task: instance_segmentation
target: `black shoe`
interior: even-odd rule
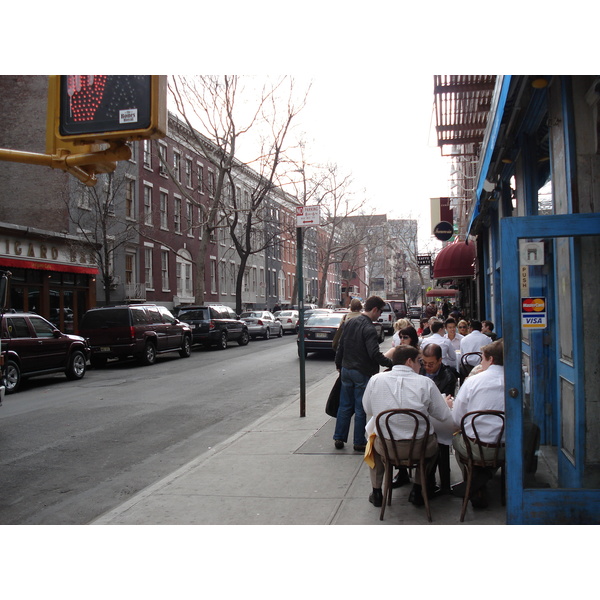
[[[485,486],[482,486],[476,493],[471,494],[470,501],[474,509],[482,509],[487,508],[489,504],[487,494],[487,490]]]
[[[343,449],[344,447],[344,441],[336,439],[337,440],[334,440],[336,449]]]
[[[404,468],[401,468],[393,479],[392,486],[393,489],[399,488],[409,483],[410,483],[410,478],[408,474],[408,470]]]
[[[373,491],[369,496],[369,502],[371,503],[376,507],[381,507],[383,502],[383,496],[381,488],[377,489],[373,487]]]
[[[413,487],[409,495],[408,499],[413,505],[418,506],[423,506],[425,502],[424,501],[422,494],[421,486],[413,483]]]
[[[359,452],[364,452],[366,448],[366,445],[356,445],[356,443],[353,447],[354,451]]]

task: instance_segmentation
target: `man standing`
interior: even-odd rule
[[[463,416],[469,412],[481,410],[490,410],[505,411],[504,392],[503,343],[501,339],[486,345],[481,348],[483,355],[481,365],[482,371],[476,375],[467,378],[460,389],[456,397],[452,414],[455,425],[459,428]],[[494,443],[498,434],[500,423],[497,418],[485,415],[477,418],[477,430],[482,443]],[[487,507],[487,499],[485,495],[485,483],[494,475],[490,471],[482,470],[474,480],[473,490],[479,493],[477,498],[471,500],[475,507]],[[463,439],[463,435],[459,433],[453,437],[453,446],[457,454],[467,458],[466,443],[470,443],[474,457],[479,457],[479,448],[468,440]],[[475,438],[470,421],[465,422],[465,431],[470,440]],[[494,448],[482,447],[484,459],[493,458]],[[457,459],[458,464],[463,472],[463,478],[466,479],[465,466]],[[503,458],[502,449],[498,457]]]
[[[446,331],[445,338],[449,340],[451,347],[455,354],[460,353],[460,342],[464,336],[457,332],[457,324],[454,318],[450,317],[444,322]],[[458,363],[457,365],[457,371],[458,369]]]
[[[380,366],[392,367],[392,360],[381,354],[376,330],[373,322],[379,318],[386,302],[378,296],[371,296],[366,300],[363,313],[345,323],[335,356],[336,367],[341,373],[341,383],[340,404],[337,415],[335,432],[333,437],[336,449],[342,449],[348,438],[352,414],[355,414],[354,429],[354,450],[361,452],[365,450],[366,442],[365,434],[366,418],[362,403],[363,395],[369,379],[379,371]]]
[[[411,346],[402,345],[395,348],[393,358],[393,367],[391,371],[380,373],[371,378],[366,388],[363,399],[364,408],[372,426],[377,415],[384,411],[401,408],[417,410],[434,418],[441,424],[452,424],[452,415],[444,398],[432,380],[419,374],[419,350]],[[373,491],[368,500],[375,506],[381,506],[383,501],[382,486],[385,466],[381,457],[386,455],[382,445],[388,442],[377,437],[374,442],[373,451],[375,466],[371,469],[370,474]],[[396,440],[408,440],[413,436],[414,422],[411,417],[400,417],[392,423],[392,430]],[[425,453],[427,459],[426,472],[432,472],[438,452],[438,444],[436,434],[430,434]],[[418,506],[424,505],[419,471],[416,470],[413,488],[409,496],[409,501]],[[400,457],[408,457],[410,441],[399,441],[397,445]],[[424,430],[420,430],[420,438],[423,438]]]
[[[430,378],[442,394],[453,397],[456,389],[457,377],[453,369],[443,364],[441,347],[434,343],[426,346],[422,353],[422,366],[420,374]],[[440,480],[439,490],[435,490],[435,468],[431,473],[428,490],[430,490],[432,496],[451,493],[450,462],[450,455],[449,448],[452,441],[453,427],[443,427],[432,418],[432,424],[437,434],[439,454],[437,464]]]

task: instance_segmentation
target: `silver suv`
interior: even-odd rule
[[[381,315],[378,321],[382,326],[386,334],[391,335],[393,332],[393,327],[396,320],[396,315],[391,304],[389,302],[385,302],[385,306],[384,307]]]

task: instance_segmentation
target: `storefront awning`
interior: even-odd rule
[[[457,241],[448,245],[441,250],[437,256],[434,263],[433,273],[434,279],[446,279],[466,277],[474,278],[475,272],[475,247],[473,244],[469,245],[462,241]]]
[[[458,294],[458,290],[441,288],[435,288],[426,292],[426,297],[456,297]]]

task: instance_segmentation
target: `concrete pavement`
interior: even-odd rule
[[[91,524],[198,525],[386,525],[394,524],[429,525],[424,508],[414,506],[407,501],[411,485],[394,490],[391,505],[386,508],[384,521],[379,521],[380,509],[367,502],[371,490],[368,465],[363,461],[362,454],[354,452],[351,444],[340,450],[335,449],[333,443],[334,419],[325,414],[326,399],[337,375],[332,362],[332,374],[306,391],[306,417],[300,417],[299,399],[277,408],[217,446],[137,494],[124,503],[94,520]],[[498,473],[489,486],[489,508],[474,511],[469,504],[464,524],[488,525],[505,524],[505,510],[500,501]],[[431,501],[432,525],[460,524],[461,497],[443,496]],[[462,479],[460,471],[452,454],[451,458],[452,484]]]

